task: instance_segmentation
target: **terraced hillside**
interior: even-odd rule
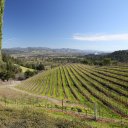
[[[103,113],[107,116],[112,117],[116,116],[117,117],[121,116],[122,117],[128,117],[128,66],[120,66],[98,67],[90,66],[79,64],[69,64],[67,65],[58,67],[41,73],[23,82],[19,85],[18,84],[17,88],[33,93],[40,95],[46,95],[49,97],[53,97],[57,99],[63,99],[66,101],[76,103],[80,103],[93,110],[94,108],[94,102],[98,107],[98,111]]]

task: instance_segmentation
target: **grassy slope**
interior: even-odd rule
[[[23,73],[27,71],[27,70],[32,71],[36,71],[33,69],[22,66],[19,67],[21,68]],[[20,65],[14,64],[18,66]]]
[[[0,116],[0,127],[2,128],[6,127],[7,128],[17,128],[21,127],[34,128],[62,128],[60,127],[67,128],[72,128],[70,127],[74,128],[76,127],[83,128],[89,128],[89,126],[85,124],[87,123],[82,124],[78,121],[71,121],[63,119],[55,118],[52,117],[48,115],[42,111],[31,110],[27,110],[30,108],[24,108],[21,110],[14,109],[8,108],[4,108],[6,109],[0,109],[1,113]]]
[[[20,66],[20,68],[21,68],[23,73],[27,71],[27,70],[32,71],[34,71],[34,69],[26,68],[27,67]]]
[[[16,91],[9,88],[6,88],[0,87],[0,128],[20,128],[18,127],[37,128],[88,128],[92,127],[103,128],[110,128],[113,126],[111,125],[119,126],[120,128],[120,123],[115,123],[100,122],[96,122],[92,120],[81,119],[77,117],[70,115],[65,114],[62,112],[51,111],[51,109],[44,109],[41,107],[39,107],[39,104],[45,105],[46,101],[42,99],[39,99],[39,103],[35,102],[36,98],[28,95],[27,94],[25,95],[21,93]],[[7,102],[5,105],[5,98],[6,97]],[[32,105],[31,106],[30,101],[32,101]]]

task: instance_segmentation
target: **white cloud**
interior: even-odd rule
[[[75,34],[73,37],[73,39],[83,41],[128,41],[128,33],[123,33],[125,34],[102,34],[88,35]]]

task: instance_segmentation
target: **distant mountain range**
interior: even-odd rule
[[[95,55],[106,54],[106,52],[94,50],[86,50],[72,49],[68,48],[54,49],[49,48],[45,47],[32,47],[22,48],[18,47],[16,48],[9,48],[3,49],[3,52],[7,52],[6,53],[14,55],[15,54],[25,56],[41,55],[57,56],[65,55],[65,56],[82,55],[94,54]]]
[[[2,52],[6,53],[7,54],[11,55],[15,57],[30,57],[28,56],[32,57],[36,56],[37,57],[42,56],[46,57],[50,56],[57,57],[62,56],[60,57],[65,56],[84,56],[97,57],[95,58],[99,57],[110,58],[113,60],[115,60],[119,62],[126,62],[127,64],[128,60],[128,50],[121,50],[113,52],[110,53],[110,52],[99,51],[95,50],[86,50],[72,49],[68,48],[54,49],[49,48],[45,47],[32,47],[22,48],[19,47],[15,48],[7,48],[2,50]]]

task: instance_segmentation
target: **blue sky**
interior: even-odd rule
[[[128,49],[128,0],[6,0],[5,9],[4,19],[3,34],[3,48],[18,47],[37,47],[42,46],[40,47],[61,48],[70,48],[90,50],[113,51],[117,50]]]

